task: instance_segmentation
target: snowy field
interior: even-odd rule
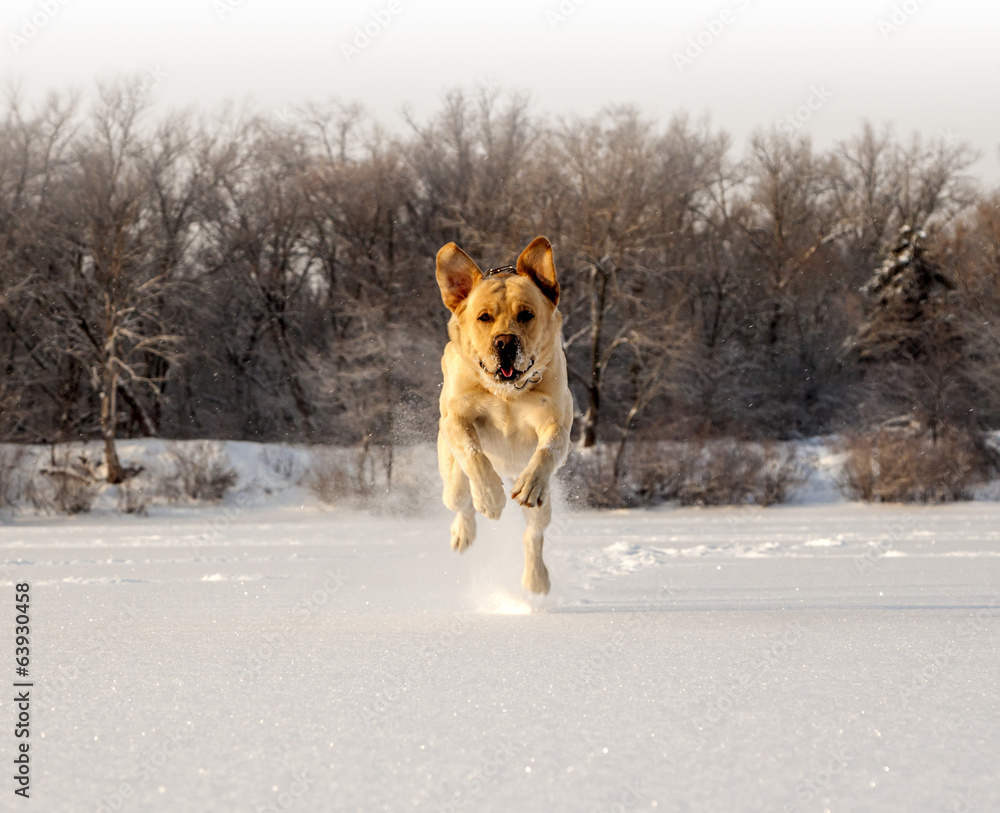
[[[480,538],[461,558],[448,548],[448,515],[437,506],[432,482],[428,508],[410,516],[324,509],[297,488],[270,495],[237,489],[217,508],[154,506],[147,517],[118,516],[103,510],[68,519],[23,513],[0,519],[1,580],[12,629],[15,582],[32,584],[32,800],[17,799],[9,777],[0,808],[57,813],[111,811],[502,811],[506,813],[628,811],[902,811],[1000,811],[1000,503],[985,501],[940,507],[862,506],[816,486],[806,504],[764,509],[664,509],[561,514],[545,545],[554,591],[542,600],[521,591],[520,514],[509,510],[497,524],[480,520]],[[6,702],[0,754],[11,776],[15,708]]]

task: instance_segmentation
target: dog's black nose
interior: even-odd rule
[[[495,337],[494,342],[495,349],[500,353],[512,351],[516,349],[517,337],[512,334],[501,334]]]

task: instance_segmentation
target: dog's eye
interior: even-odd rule
[[[489,322],[493,321],[493,317],[488,313],[483,313],[477,318],[481,322]]]
[[[533,319],[534,315],[531,311],[527,310],[523,310],[518,313],[517,318],[518,323],[526,323]]]

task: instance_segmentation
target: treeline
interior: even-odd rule
[[[398,135],[385,132],[356,105],[320,104],[281,116],[227,109],[213,116],[150,115],[141,82],[102,86],[89,103],[59,95],[34,108],[8,99],[0,125],[0,441],[51,442],[104,437],[112,458],[114,437],[146,435],[383,444],[433,427],[447,318],[434,281],[434,254],[451,239],[488,266],[509,263],[537,233],[552,239],[564,293],[565,337],[582,445],[634,435],[673,439],[695,435],[788,438],[906,417],[929,427],[952,423],[981,428],[1000,426],[1000,195],[981,191],[965,173],[976,157],[966,145],[914,137],[905,141],[871,124],[828,152],[817,152],[806,137],[762,131],[736,156],[725,133],[679,114],[664,126],[629,108],[613,108],[593,117],[558,121],[533,111],[527,99],[490,92],[451,92],[435,115]]]

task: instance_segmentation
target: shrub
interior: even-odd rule
[[[783,451],[774,443],[756,444],[727,440],[710,442],[636,443],[626,458],[623,475],[617,485],[613,481],[610,455],[597,448],[574,454],[566,470],[569,489],[580,501],[593,507],[614,507],[647,505],[677,500],[682,505],[716,505],[753,504],[765,506],[788,501],[808,478],[809,469],[793,446]]]
[[[23,497],[26,485],[24,467],[25,451],[20,448],[5,448],[0,448],[0,508],[7,506],[15,506]]]
[[[918,430],[897,430],[882,428],[865,433],[851,434],[844,437],[838,449],[844,456],[839,485],[844,496],[870,502],[946,502],[971,499],[973,486],[987,481],[996,468],[996,456],[980,436],[952,427],[947,427],[939,431],[936,439]]]
[[[60,474],[43,474],[45,480],[31,479],[26,492],[29,499],[37,511],[49,512],[53,511],[66,514],[76,514],[89,512],[100,489],[96,484]]]
[[[756,499],[757,503],[764,506],[788,502],[794,495],[808,480],[812,470],[808,462],[801,459],[797,448],[789,446],[783,452],[774,444],[764,444],[763,449],[763,467],[761,473],[760,487]]]
[[[320,449],[310,452],[310,459],[303,483],[313,495],[326,504],[336,504],[359,496],[363,493],[359,486],[358,477],[352,466],[348,466],[336,450],[326,449]]]
[[[596,446],[583,450],[572,449],[566,463],[558,474],[567,500],[572,504],[596,508],[615,508],[629,505],[629,499],[622,489],[614,486],[612,473],[613,469],[613,458],[605,446]]]
[[[431,497],[434,480],[427,472],[435,470],[436,458],[427,457],[426,450],[418,446],[407,449],[362,446],[355,448],[317,448],[311,451],[305,473],[300,483],[321,501],[329,505],[342,505],[370,510],[377,513],[413,516],[439,504],[437,492]],[[390,466],[390,455],[394,461]]]
[[[95,473],[95,467],[84,452],[72,458],[69,450],[53,447],[50,464],[39,468],[28,481],[25,491],[27,497],[37,511],[76,514],[89,512],[101,488]]]
[[[377,472],[371,452],[366,446],[356,450],[337,448],[319,448],[312,451],[303,483],[313,494],[323,502],[330,505],[343,504],[361,505],[371,498],[379,485],[385,486],[381,490],[388,491],[388,483],[377,483]]]
[[[296,455],[292,449],[285,445],[281,445],[277,447],[265,446],[262,451],[261,461],[273,473],[287,480],[291,479],[296,467]]]
[[[753,502],[759,473],[763,467],[763,460],[758,450],[747,445],[731,441],[724,441],[693,448],[688,454],[694,453],[686,477],[675,478],[676,486],[675,493],[670,496],[684,505],[729,505]]]
[[[165,482],[164,490],[168,495],[173,487],[176,491],[175,484],[179,485],[181,492],[193,500],[219,501],[238,481],[238,476],[221,444],[207,441],[199,441],[186,444],[172,444],[168,449],[168,455],[172,458],[176,471],[172,477],[173,483]]]
[[[664,498],[678,501],[683,505],[723,505],[752,504],[764,506],[785,502],[808,480],[809,468],[800,460],[798,451],[793,447],[788,447],[783,451],[774,443],[756,444],[726,440],[695,444],[682,444],[683,451],[674,465],[667,468],[668,477],[661,492]]]
[[[120,513],[129,514],[146,515],[149,498],[149,492],[133,480],[118,485],[117,509]]]

